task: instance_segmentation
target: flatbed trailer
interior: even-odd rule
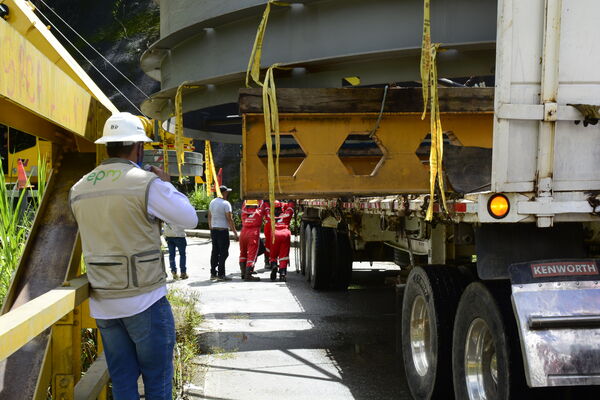
[[[281,143],[280,176],[275,186],[277,198],[296,198],[302,212],[299,265],[313,288],[320,290],[346,289],[351,280],[353,261],[393,261],[402,267],[399,279],[403,292],[399,332],[407,381],[414,399],[482,399],[512,399],[527,396],[535,388],[586,386],[592,394],[600,391],[600,132],[597,126],[600,97],[599,53],[597,39],[600,27],[591,17],[600,5],[592,1],[550,0],[521,1],[499,0],[494,88],[447,88],[440,90],[440,109],[444,135],[444,176],[448,201],[445,209],[438,193],[430,194],[429,170],[422,156],[428,154],[429,121],[421,121],[423,105],[419,88],[282,89],[277,91]],[[266,198],[269,190],[261,90],[240,90],[240,109],[243,119],[242,189],[246,198]],[[425,210],[434,202],[433,219],[427,220]]]
[[[538,228],[532,215],[521,218],[519,223],[484,223],[490,217],[489,204],[494,192],[472,193],[448,202],[448,213],[441,213],[438,203],[434,207],[436,213],[433,223],[425,221],[425,213],[429,200],[428,195],[299,200],[298,205],[304,217],[300,230],[300,269],[314,289],[321,290],[345,290],[351,282],[353,261],[393,261],[401,267],[397,280],[402,298],[398,314],[400,328],[397,332],[409,385],[414,398],[434,398],[454,389],[457,398],[479,398],[477,393],[486,393],[492,398],[518,398],[530,387],[598,385],[600,310],[600,279],[598,258],[600,222],[591,212],[596,196],[592,196],[577,206],[590,212],[587,221],[574,222],[569,218],[549,228]],[[590,393],[600,390],[589,386]]]

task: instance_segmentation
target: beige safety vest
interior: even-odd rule
[[[134,166],[130,161],[122,159],[108,159],[95,169],[86,175],[70,189],[70,205],[79,227],[84,257],[89,281],[97,298],[120,298],[133,296],[152,291],[166,283],[164,260],[161,250],[159,221],[149,216],[147,212],[147,200],[150,183],[158,176]]]

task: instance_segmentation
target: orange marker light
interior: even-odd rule
[[[495,194],[489,199],[488,204],[488,211],[493,218],[500,219],[504,218],[508,214],[510,210],[510,204],[508,199],[505,195],[501,194]]]

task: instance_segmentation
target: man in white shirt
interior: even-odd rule
[[[166,276],[160,241],[160,220],[186,228],[194,228],[197,223],[197,216],[187,197],[176,190],[170,182],[170,176],[158,168],[152,167],[150,172],[139,168],[143,155],[143,142],[151,141],[146,135],[140,119],[128,113],[117,113],[106,121],[102,137],[95,143],[106,144],[109,158],[71,187],[70,204],[79,227],[84,257],[91,287],[90,314],[95,318],[103,340],[115,400],[138,399],[137,381],[141,373],[144,381],[146,398],[165,400],[172,399],[173,351],[175,340],[174,321],[170,305],[166,298]]]
[[[209,205],[208,223],[211,234],[212,247],[211,258],[211,279],[224,280],[230,280],[225,273],[225,263],[229,254],[228,252],[230,243],[229,238],[229,228],[233,231],[236,240],[238,240],[238,234],[233,221],[231,204],[227,200],[228,196],[232,189],[224,185],[219,187],[223,197],[213,199]]]
[[[182,281],[188,278],[186,266],[186,251],[187,243],[185,229],[179,226],[165,222],[163,225],[163,231],[168,248],[169,254],[169,262],[172,275],[175,280],[181,277]],[[176,253],[176,248],[179,253],[179,263],[180,275],[177,274],[177,269],[175,257]]]

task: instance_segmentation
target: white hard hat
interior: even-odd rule
[[[105,123],[103,131],[103,136],[94,142],[97,144],[105,144],[111,142],[151,142],[152,140],[146,135],[142,121],[138,117],[126,112],[120,112],[112,115]]]

